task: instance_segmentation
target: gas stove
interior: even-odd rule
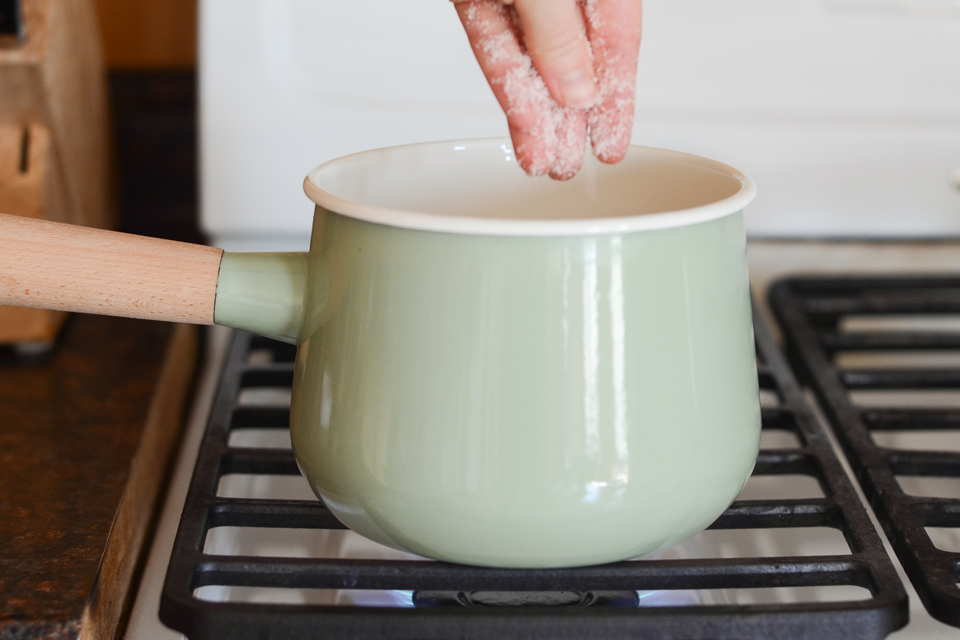
[[[948,638],[958,632],[930,616],[902,568],[913,562],[894,532],[899,559],[876,517],[889,518],[887,507],[864,495],[854,477],[863,478],[861,451],[851,450],[842,432],[826,424],[833,408],[797,383],[796,372],[811,380],[803,366],[790,368],[764,318],[772,308],[760,303],[757,327],[764,414],[763,448],[755,474],[735,503],[711,529],[674,548],[629,563],[561,572],[503,571],[446,565],[382,547],[342,528],[312,495],[291,457],[287,424],[293,352],[290,345],[218,330],[212,335],[208,367],[127,632],[127,638],[178,638],[159,618],[196,637],[256,637],[442,637],[462,631],[472,637],[504,636],[617,637],[643,632],[650,637],[787,637]],[[932,287],[939,295],[940,307],[860,309],[835,304],[833,320],[815,317],[819,329],[829,325],[849,340],[873,336],[928,336],[927,343],[905,350],[847,347],[833,361],[846,373],[905,371],[922,376],[951,366],[950,335],[960,336],[960,320],[943,303],[945,289],[960,299],[960,280]],[[830,257],[858,255],[858,270],[924,272],[954,268],[960,254],[952,244],[755,242],[750,245],[755,295],[765,301],[769,282],[808,256],[821,270],[830,266]],[[943,556],[934,574],[953,571],[960,534],[949,514],[958,492],[951,469],[898,474],[903,491],[924,503],[945,503],[948,513],[926,531]],[[960,393],[942,381],[934,392],[916,386],[852,389],[851,398],[875,410],[939,408],[938,416],[958,416]],[[954,451],[932,455],[956,461],[959,429],[951,423],[912,430],[876,429],[873,441],[889,449]],[[922,297],[916,281],[906,288]]]

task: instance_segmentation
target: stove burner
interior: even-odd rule
[[[601,566],[543,570],[501,569],[456,565],[419,559],[256,555],[207,549],[208,533],[223,528],[313,532],[325,535],[344,529],[320,501],[292,496],[287,499],[217,494],[222,479],[230,475],[295,478],[300,474],[285,437],[267,438],[271,445],[242,447],[234,436],[244,430],[282,434],[289,429],[289,390],[292,383],[294,350],[291,346],[236,332],[184,507],[161,599],[160,620],[194,640],[215,639],[325,638],[329,640],[468,637],[477,640],[547,637],[586,640],[600,637],[703,640],[727,637],[745,640],[776,637],[879,639],[907,623],[907,596],[877,534],[763,320],[755,314],[760,384],[770,402],[762,410],[765,445],[758,458],[753,477],[799,477],[823,490],[811,496],[764,495],[762,499],[738,499],[700,538],[740,529],[762,533],[775,543],[744,557],[724,550],[681,558],[667,554]],[[777,552],[777,542],[806,527],[829,531],[841,540],[841,550],[829,556]],[[422,606],[383,606],[383,593],[408,594]],[[215,601],[202,595],[220,588],[244,593],[248,600]],[[245,591],[251,589],[299,594],[286,604]],[[801,596],[818,589],[841,594],[838,599]],[[778,600],[772,595],[788,590],[801,598]]]
[[[588,607],[592,606],[639,607],[640,599],[637,591],[598,591],[592,592],[562,591],[419,591],[413,594],[413,602],[416,607],[442,607],[446,606],[483,607]]]

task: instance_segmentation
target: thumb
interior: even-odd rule
[[[586,37],[582,12],[576,0],[514,0],[515,8],[523,28],[524,43],[537,69],[554,99],[563,106],[580,109],[586,109],[594,105],[599,98],[594,74],[592,57]]]

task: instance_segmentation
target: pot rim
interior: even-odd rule
[[[410,144],[358,152],[329,161],[311,170],[304,180],[304,192],[314,203],[330,211],[352,218],[378,224],[408,229],[471,235],[510,236],[580,236],[618,234],[684,227],[721,218],[742,211],[756,196],[756,186],[753,180],[738,170],[723,163],[687,153],[631,144],[628,153],[652,155],[674,163],[692,165],[712,170],[739,181],[739,189],[731,195],[703,205],[669,211],[612,217],[561,219],[512,219],[431,213],[376,205],[337,195],[319,185],[324,173],[396,150],[429,147],[464,148],[468,145],[499,148],[509,155],[513,151],[509,138],[479,138]]]

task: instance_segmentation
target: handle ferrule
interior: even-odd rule
[[[299,335],[303,317],[304,294],[306,287],[307,253],[232,253],[228,252],[223,254],[217,283],[214,321],[218,324],[241,329],[295,343]]]

